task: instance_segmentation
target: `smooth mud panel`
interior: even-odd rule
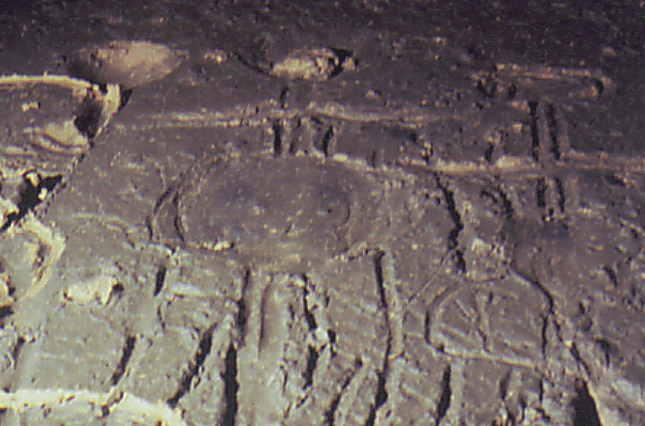
[[[379,181],[347,168],[333,161],[319,161],[302,158],[274,159],[260,157],[243,161],[217,159],[197,173],[198,177],[194,181],[190,181],[166,202],[178,205],[178,219],[164,222],[167,227],[172,222],[172,229],[159,228],[161,236],[179,233],[182,240],[189,246],[239,258],[243,262],[263,268],[304,271],[359,246],[374,229],[369,228],[376,215],[383,189]]]

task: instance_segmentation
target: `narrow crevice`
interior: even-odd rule
[[[156,314],[156,319],[161,328],[162,332],[165,332],[166,328],[166,324],[164,318],[163,305],[159,304],[157,307],[155,314]]]
[[[511,201],[501,186],[499,186],[496,191],[499,196],[499,200],[501,201],[505,218],[511,220],[514,216],[515,212]]]
[[[271,285],[267,285],[263,290],[263,292],[260,304],[259,315],[260,320],[258,342],[257,346],[258,354],[262,353],[266,346],[271,344],[272,331],[271,324],[267,319],[268,317],[267,312],[269,308],[272,297],[273,290]]]
[[[558,127],[557,122],[555,118],[555,111],[553,105],[548,105],[546,111],[550,137],[551,141],[550,151],[555,159],[559,160],[561,156],[560,149],[557,137],[558,131]]]
[[[383,273],[382,264],[382,260],[385,255],[385,253],[379,250],[374,257],[375,279],[376,277],[377,288],[379,295],[381,308],[385,309],[387,315],[387,310],[388,306],[387,301],[384,285]]]
[[[325,413],[326,423],[329,426],[333,426],[334,424],[334,415],[339,405],[342,394],[340,391],[332,401],[328,409]]]
[[[608,341],[607,339],[600,338],[595,340],[596,344],[600,347],[604,355],[605,366],[607,367],[610,365],[611,355],[616,351],[616,346]]]
[[[280,156],[282,151],[282,128],[279,122],[274,122],[272,127],[273,131],[274,138],[273,143],[273,152],[275,157]]]
[[[499,389],[500,395],[502,400],[505,400],[507,396],[508,392],[508,388],[511,375],[511,371],[509,371],[505,374],[504,374],[500,380],[499,385]]]
[[[392,341],[392,334],[389,323],[389,317],[387,297],[385,289],[385,283],[383,271],[382,260],[386,253],[382,251],[378,251],[374,257],[375,276],[380,300],[380,305],[383,310],[383,318],[388,327],[387,345],[381,370],[377,373],[378,377],[378,384],[377,389],[371,409],[365,426],[374,426],[376,419],[376,415],[380,407],[387,401],[388,395],[386,388],[387,379],[389,372],[389,363]]]
[[[546,359],[547,355],[547,347],[549,342],[548,337],[548,328],[549,320],[548,322],[549,317],[552,313],[551,308],[547,314],[542,317],[541,340],[541,350],[542,354]]]
[[[455,253],[455,264],[456,268],[459,273],[464,274],[466,273],[466,263],[463,250],[456,250]]]
[[[609,265],[603,266],[603,270],[607,276],[611,283],[614,289],[617,289],[619,285],[617,276],[616,271]]]
[[[573,411],[573,417],[572,421],[574,426],[602,426],[598,414],[596,404],[588,390],[587,383],[582,380],[577,380],[576,387],[577,394],[573,399],[571,403]]]
[[[548,315],[553,314],[554,304],[553,296],[551,294],[539,281],[535,280],[531,280],[526,277],[522,275],[522,277],[530,283],[547,299],[548,307]]]
[[[543,209],[546,205],[546,192],[548,187],[544,178],[538,178],[536,184],[536,194],[537,206]]]
[[[149,224],[150,228],[149,232],[152,237],[154,237],[154,221],[161,221],[166,225],[168,230],[170,224],[176,233],[172,236],[168,236],[167,240],[168,244],[174,251],[177,245],[181,245],[185,244],[185,239],[184,232],[182,228],[181,218],[179,214],[180,193],[176,191],[176,185],[173,185],[165,191],[157,201],[152,213],[156,218],[151,218]],[[171,240],[175,240],[175,243],[171,244],[168,241]],[[166,201],[172,196],[169,203]]]
[[[200,369],[211,350],[214,327],[210,327],[204,334],[200,340],[198,348],[193,361],[191,363],[188,370],[182,379],[178,390],[171,398],[167,400],[167,404],[173,409],[176,407],[180,399],[190,390],[192,381],[198,374]]]
[[[153,214],[156,215],[159,211],[164,202],[173,194],[176,189],[176,185],[172,185],[167,189],[162,194],[157,200],[153,209]]]
[[[289,87],[288,86],[284,86],[281,91],[279,97],[279,103],[281,108],[285,108],[286,104],[286,98],[289,91]]]
[[[234,426],[238,410],[238,404],[237,395],[239,387],[239,384],[237,380],[238,371],[237,362],[237,352],[233,344],[231,342],[226,355],[226,369],[222,379],[224,380],[225,408],[221,426]]]
[[[17,363],[20,353],[26,341],[23,337],[18,337],[16,343],[13,347],[11,351],[11,355],[15,365],[16,367]]]
[[[326,157],[330,157],[330,147],[331,141],[334,136],[334,130],[332,126],[330,126],[325,133],[320,143],[320,148]]]
[[[40,180],[37,185],[34,185],[28,177],[29,173],[23,174],[23,186],[20,192],[20,198],[17,204],[18,211],[7,215],[6,222],[0,230],[0,232],[4,231],[9,228],[12,224],[18,222],[44,200],[42,194],[48,194],[62,181],[62,175],[55,175]]]
[[[565,193],[564,186],[561,179],[556,177],[554,180],[555,180],[556,185],[558,192],[558,207],[559,207],[561,214],[565,212],[566,201],[566,197]]]
[[[120,87],[120,102],[119,106],[118,111],[121,111],[129,102],[133,93],[133,89],[125,89],[122,87]]]
[[[385,358],[385,363],[383,371],[378,373],[378,384],[376,393],[375,400],[371,408],[367,421],[365,425],[368,426],[374,426],[376,418],[376,414],[379,408],[387,401],[388,395],[386,388],[386,383],[387,379],[388,369],[389,346]]]
[[[318,359],[320,355],[317,349],[311,345],[309,345],[308,348],[307,363],[306,370],[304,374],[305,383],[302,389],[306,389],[313,385],[313,379]]]
[[[308,305],[307,297],[309,293],[308,287],[309,283],[307,276],[303,274],[302,278],[305,284],[303,287],[303,307],[305,318],[307,322],[308,328],[310,332],[314,330],[318,327],[315,317],[311,311]]]
[[[506,98],[510,101],[513,101],[515,98],[517,94],[517,87],[515,84],[511,83],[508,88],[508,98]]]
[[[121,358],[118,364],[116,369],[113,374],[111,380],[112,385],[116,385],[119,381],[125,372],[128,363],[131,357],[135,347],[136,343],[136,336],[128,336],[124,344]]]
[[[439,426],[442,420],[445,416],[450,406],[451,399],[452,395],[452,390],[450,385],[451,377],[451,366],[447,365],[444,371],[442,382],[442,392],[437,408],[437,417],[436,421],[435,426]]]
[[[542,353],[546,358],[546,353],[548,342],[548,333],[549,317],[554,314],[554,302],[553,297],[545,287],[538,281],[533,279],[529,279],[527,276],[521,275],[522,278],[528,282],[533,286],[546,298],[548,305],[548,310],[542,318],[541,341],[541,349]]]
[[[432,346],[431,335],[431,314],[429,310],[425,310],[424,321],[424,338],[425,342],[429,345]]]
[[[249,268],[244,271],[242,294],[239,300],[237,301],[238,311],[236,324],[240,334],[240,341],[242,345],[246,336],[248,315],[244,298],[246,294],[251,283],[251,272]]]
[[[155,286],[153,294],[153,296],[157,296],[161,291],[162,290],[164,285],[167,272],[166,266],[160,265],[158,268],[155,279]]]
[[[292,136],[289,144],[289,148],[288,153],[294,156],[299,150],[301,145],[304,138],[302,133],[307,132],[306,125],[308,128],[308,125],[304,118],[298,118],[296,121],[295,126],[292,132]]]
[[[369,155],[369,160],[368,164],[373,168],[378,168],[381,163],[381,152],[378,150],[374,150],[370,156]]]
[[[448,248],[451,250],[455,249],[458,245],[458,237],[464,226],[462,222],[460,214],[457,210],[453,192],[448,189],[448,185],[444,185],[441,181],[438,175],[435,175],[437,186],[441,189],[447,204],[448,211],[454,224],[454,228],[450,231],[449,236]]]
[[[173,225],[177,236],[181,244],[185,244],[185,237],[182,228],[181,219],[179,215],[177,215],[173,220]]]
[[[531,150],[530,148],[531,155],[535,161],[539,161],[539,132],[537,112],[538,102],[536,101],[529,101],[528,103],[530,111],[531,120],[530,124],[531,138]]]
[[[457,270],[462,273],[466,273],[466,263],[464,257],[464,253],[462,249],[457,249],[459,245],[459,235],[464,227],[460,214],[457,209],[453,192],[448,189],[448,185],[442,183],[438,175],[435,174],[435,177],[437,185],[441,190],[444,196],[448,210],[454,225],[448,236],[448,250],[454,250]]]
[[[378,379],[377,391],[375,395],[374,402],[371,406],[369,415],[365,426],[374,426],[376,419],[376,415],[380,407],[384,405],[388,398],[388,394],[386,389],[387,379],[389,372],[389,363],[392,341],[391,330],[388,333],[387,347],[384,355],[384,359],[382,369],[377,373]],[[386,313],[386,321],[387,319],[387,311]]]
[[[490,164],[492,163],[492,159],[495,146],[491,143],[488,143],[488,145],[485,151],[484,155],[486,162]]]
[[[344,391],[349,385],[351,381],[354,377],[356,373],[362,366],[362,361],[358,357],[355,362],[354,369],[347,377],[341,386],[340,390],[331,402],[327,410],[325,411],[324,416],[326,420],[326,426],[334,426],[334,415],[337,410],[342,396]]]
[[[572,355],[576,361],[577,362],[582,366],[588,375],[590,371],[589,367],[586,362],[582,359],[578,350],[575,342],[573,342],[569,350]]]

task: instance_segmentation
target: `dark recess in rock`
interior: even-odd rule
[[[303,303],[305,319],[306,319],[309,330],[311,331],[315,330],[318,326],[314,316],[309,307],[307,301],[307,296],[309,293],[306,284],[303,288]],[[303,274],[303,281],[307,282],[307,277]]]
[[[330,143],[334,135],[334,130],[332,126],[330,126],[327,130],[322,139],[320,143],[320,145],[321,149],[326,157],[330,157],[329,147],[330,149]]]
[[[549,132],[551,140],[551,146],[550,150],[556,160],[560,160],[561,154],[557,136],[558,132],[557,122],[555,116],[555,110],[553,105],[549,104],[547,108],[547,116],[549,127]]]
[[[539,137],[538,118],[538,114],[537,110],[538,106],[538,101],[529,101],[528,103],[530,111],[531,121],[530,125],[531,137],[531,155],[534,161],[539,161]]]
[[[14,223],[22,219],[29,211],[34,209],[34,208],[43,201],[39,197],[39,195],[43,189],[50,192],[62,181],[62,175],[56,175],[42,179],[38,185],[34,186],[25,174],[22,190],[20,192],[20,199],[17,205],[19,212],[8,214],[6,223],[4,225],[0,230],[0,232],[4,231],[10,227]]]
[[[386,309],[387,311],[388,306],[385,291],[383,276],[382,263],[382,259],[385,255],[385,253],[380,251],[374,256],[374,262],[377,287],[379,293],[381,308]]]
[[[79,131],[90,139],[96,136],[101,121],[101,117],[103,110],[102,104],[94,98],[88,97],[81,105],[77,112],[74,121],[75,125]]]
[[[536,187],[536,194],[537,206],[543,209],[546,205],[546,193],[548,186],[547,186],[544,178],[540,178],[537,180]]]
[[[448,249],[455,252],[457,270],[462,273],[466,273],[466,265],[463,254],[463,250],[458,249],[459,244],[458,239],[460,233],[464,227],[459,211],[457,209],[453,192],[449,190],[448,185],[442,182],[438,174],[435,174],[436,183],[443,193],[449,213],[454,224],[454,228],[450,231],[448,239]]]
[[[580,380],[576,385],[577,396],[572,401],[572,407],[574,412],[573,417],[573,425],[576,426],[603,426],[602,425],[599,419],[595,402],[589,393],[586,382]]]
[[[333,70],[329,76],[330,79],[340,74],[343,70],[343,66],[348,58],[350,58],[353,56],[353,52],[344,49],[334,48],[330,48],[334,52],[338,59],[338,64]],[[358,60],[354,60],[356,67],[358,64]]]
[[[163,288],[167,271],[166,267],[162,265],[158,268],[155,278],[155,286],[154,290],[153,295],[156,296],[160,293]]]
[[[130,99],[133,93],[133,89],[125,89],[121,88],[120,95],[120,102],[118,110],[120,111],[121,110],[126,106]]]
[[[336,333],[334,330],[330,329],[328,331],[329,340],[331,344],[335,344],[336,342]]]
[[[441,421],[445,416],[449,408],[452,394],[451,385],[450,387],[451,368],[449,364],[445,369],[442,380],[442,392],[437,408],[437,416],[436,425],[438,426],[441,422]]]
[[[7,318],[14,314],[14,310],[12,306],[2,306],[4,307],[0,307],[0,324]]]
[[[280,95],[279,96],[279,101],[281,108],[285,108],[285,105],[286,97],[289,91],[289,87],[287,86],[285,86],[281,91]]]
[[[596,344],[600,347],[602,351],[605,356],[605,366],[609,366],[610,364],[611,356],[617,349],[617,347],[606,339],[600,338],[601,339],[596,339]]]
[[[363,363],[360,358],[356,358],[354,365],[354,369],[352,373],[347,377],[341,386],[340,390],[331,402],[328,409],[327,409],[324,414],[327,426],[334,426],[334,417],[335,413],[338,408],[343,391],[345,390],[353,378],[357,370],[358,370],[362,367]]]
[[[238,408],[237,394],[239,387],[237,379],[238,372],[237,361],[237,352],[234,345],[232,343],[228,349],[226,356],[226,369],[223,378],[225,383],[225,387],[224,391],[225,395],[225,408],[222,420],[222,426],[234,426]]]
[[[23,337],[19,337],[16,343],[12,349],[11,354],[14,361],[18,360],[19,355],[22,348],[26,341]]]
[[[388,395],[386,388],[386,382],[387,378],[388,368],[387,362],[389,354],[389,347],[386,353],[385,360],[385,364],[382,372],[379,372],[378,377],[378,383],[377,390],[374,403],[370,411],[370,414],[366,423],[366,426],[374,426],[376,419],[376,414],[379,408],[387,401]]]
[[[511,371],[508,371],[501,379],[499,383],[499,389],[502,400],[505,400],[508,393],[508,386],[511,374]]]
[[[242,295],[237,302],[238,310],[236,323],[240,334],[240,343],[244,342],[246,332],[247,314],[246,305],[244,297],[251,283],[251,273],[249,269],[246,269],[244,274],[243,281]]]
[[[190,367],[184,376],[180,383],[179,389],[177,391],[171,398],[167,400],[167,404],[174,409],[177,405],[179,401],[184,395],[190,391],[192,381],[198,374],[202,365],[209,354],[212,346],[212,338],[214,330],[214,327],[210,327],[204,334],[201,339],[193,361],[191,362]]]
[[[305,383],[303,387],[305,389],[313,385],[313,378],[317,362],[319,355],[318,351],[311,345],[308,347],[307,364],[306,370],[304,375]]]
[[[517,92],[517,88],[515,84],[510,84],[508,88],[508,99],[509,101],[513,101],[515,99]]]
[[[136,343],[136,336],[129,336],[126,340],[123,349],[122,355],[120,360],[115,371],[112,376],[111,381],[112,385],[116,385],[124,374],[127,365],[130,359],[135,347]]]
[[[276,157],[280,156],[282,149],[282,129],[279,122],[275,121],[272,128],[273,129],[274,137],[273,144],[274,156]]]

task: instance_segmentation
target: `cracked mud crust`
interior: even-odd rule
[[[645,258],[643,112],[645,100],[643,4],[628,1],[608,6],[579,0],[544,4],[397,1],[289,2],[195,2],[150,0],[142,2],[32,2],[0,8],[0,423],[4,425],[295,425],[385,425],[604,426],[645,424]]]

